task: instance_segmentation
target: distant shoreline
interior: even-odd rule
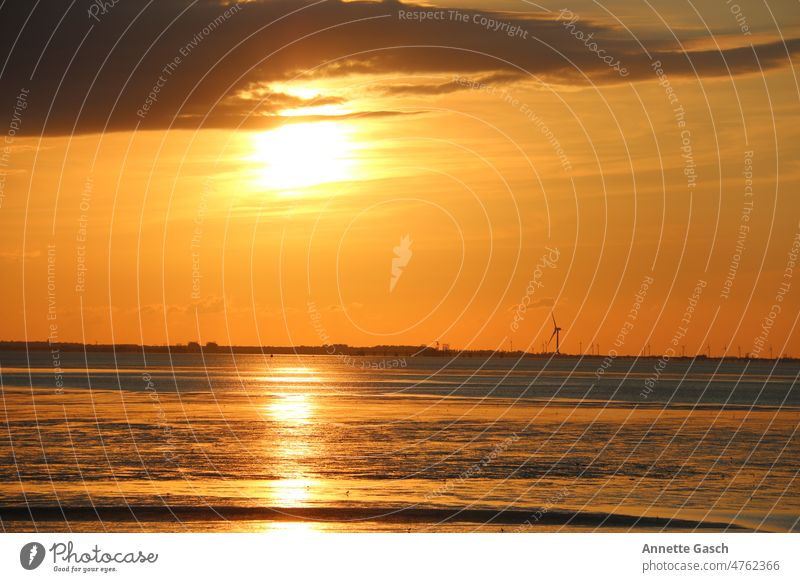
[[[395,358],[416,357],[451,357],[518,358],[540,359],[561,358],[578,358],[603,360],[609,358],[613,360],[624,359],[657,360],[661,358],[672,360],[702,360],[755,361],[770,362],[774,361],[797,362],[800,358],[787,356],[780,358],[737,356],[709,356],[702,354],[680,356],[674,355],[668,357],[662,354],[632,355],[586,354],[514,351],[482,349],[472,350],[441,349],[429,346],[391,345],[365,346],[350,346],[346,344],[333,344],[321,346],[272,346],[220,345],[213,342],[202,345],[196,343],[164,345],[116,344],[86,344],[75,342],[52,343],[48,341],[0,341],[0,351],[45,351],[58,350],[62,352],[125,353],[135,352],[180,354],[187,353],[288,355],[309,355]]]

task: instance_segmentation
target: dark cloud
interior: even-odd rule
[[[569,29],[553,15],[459,11],[467,20],[411,20],[399,16],[422,9],[394,1],[360,2],[276,0],[235,5],[206,0],[121,0],[102,14],[90,0],[37,2],[10,0],[0,7],[0,112],[10,119],[21,89],[29,89],[21,125],[21,134],[62,134],[173,127],[266,127],[283,122],[274,115],[280,108],[344,102],[342,96],[322,96],[314,103],[269,90],[269,84],[301,77],[331,77],[360,73],[499,75],[494,83],[535,75],[544,80],[565,83],[615,83],[654,78],[650,61],[659,59],[670,77],[744,74],[781,66],[800,48],[800,40],[719,51],[684,52],[662,41],[642,41],[649,54],[625,31],[601,23],[578,21]],[[459,89],[449,83],[385,85],[377,90],[387,95],[441,95]],[[588,37],[630,73],[624,78],[598,56],[582,38]],[[181,61],[171,70],[164,69],[177,58]],[[499,23],[496,31],[481,22]],[[148,103],[148,95],[157,88],[156,98]],[[390,112],[366,112],[371,115],[394,114]]]
[[[471,87],[499,85],[517,81],[524,77],[515,73],[499,73],[480,77],[476,79],[469,79],[459,76],[448,82],[436,84],[420,84],[402,83],[387,85],[379,85],[372,87],[377,94],[393,96],[416,95],[442,95],[464,90]]]

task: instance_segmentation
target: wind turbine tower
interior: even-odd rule
[[[554,329],[552,334],[547,344],[549,348],[549,346],[554,336],[556,340],[555,354],[560,354],[560,332],[562,328],[558,327],[553,313],[550,313],[553,319]]]

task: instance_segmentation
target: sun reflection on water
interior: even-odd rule
[[[263,380],[273,384],[266,387],[263,409],[264,420],[268,421],[266,447],[277,468],[275,479],[269,482],[260,492],[273,507],[286,508],[306,506],[313,502],[319,485],[312,468],[318,461],[322,453],[317,423],[319,414],[317,397],[308,385],[322,381],[316,367],[301,366],[279,366],[269,369]],[[290,529],[294,531],[306,531],[305,525],[297,523],[269,524],[268,529]]]
[[[277,367],[273,369],[273,374],[266,376],[260,377],[259,380],[276,383],[285,384],[294,384],[299,385],[313,383],[318,383],[322,382],[322,378],[318,374],[316,369],[303,366],[298,366],[294,367]]]
[[[316,482],[314,479],[304,478],[298,479],[283,479],[274,481],[268,485],[268,495],[273,506],[280,507],[298,507],[303,505],[312,497],[312,489]]]
[[[269,404],[267,410],[269,417],[274,421],[289,424],[309,424],[313,411],[313,405],[308,395],[304,394],[281,394],[275,396]]]
[[[308,476],[309,464],[316,453],[315,448],[319,445],[313,434],[314,430],[313,426],[315,407],[312,395],[298,393],[274,394],[266,406],[266,416],[277,425],[277,431],[271,444],[279,462],[281,478],[268,483],[266,493],[271,506],[288,508],[306,505],[311,499],[316,480]]]
[[[266,522],[254,531],[269,532],[279,532],[291,535],[306,535],[320,533],[321,529],[318,524],[312,522],[294,521],[289,521],[285,522]]]

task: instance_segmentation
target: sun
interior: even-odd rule
[[[253,135],[253,154],[249,160],[256,165],[256,179],[258,186],[277,191],[283,194],[295,194],[299,190],[323,184],[351,180],[354,176],[356,161],[354,155],[355,145],[352,138],[352,131],[346,124],[332,121],[287,124],[273,130]]]

